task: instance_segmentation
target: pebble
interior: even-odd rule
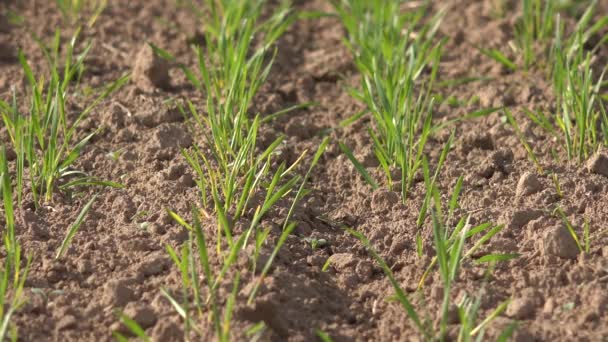
[[[126,306],[124,311],[125,315],[137,322],[144,330],[156,324],[157,320],[157,316],[153,309],[147,305],[139,303],[131,302]]]
[[[133,69],[133,79],[138,88],[144,91],[150,91],[156,88],[166,89],[170,87],[169,67],[169,63],[155,54],[152,48],[147,44],[143,44],[137,54],[135,58]]]
[[[190,147],[192,144],[192,139],[188,133],[183,128],[178,125],[174,124],[164,124],[158,127],[151,140],[151,147],[159,149],[184,148]]]
[[[164,235],[166,232],[166,230],[164,226],[160,224],[155,222],[151,222],[148,226],[148,230],[154,234],[157,235]]]
[[[537,219],[542,216],[542,211],[538,210],[528,209],[520,209],[522,210],[517,210],[510,214],[509,225],[508,225],[510,229],[519,229],[523,227],[531,221]]]
[[[183,120],[183,115],[175,108],[162,107],[158,109],[154,108],[154,109],[151,108],[143,110],[135,114],[134,117],[136,121],[147,127],[154,127],[159,125],[163,123],[171,123],[178,122]]]
[[[516,196],[519,197],[525,196],[536,193],[541,190],[542,186],[538,179],[537,175],[531,172],[525,172],[520,178],[517,185],[516,192]]]
[[[151,339],[154,341],[179,341],[184,339],[184,334],[179,325],[173,322],[162,320],[157,324],[156,324],[151,333]]]
[[[195,184],[195,182],[191,174],[187,173],[186,173],[179,178],[177,183],[181,186],[187,188],[193,187]]]
[[[161,256],[157,256],[149,260],[144,261],[140,264],[139,271],[145,276],[152,276],[157,275],[163,272],[167,265],[167,258]]]
[[[549,230],[545,235],[543,241],[543,252],[546,256],[551,255],[566,259],[576,259],[580,251],[574,239],[566,227],[559,225]]]
[[[385,211],[391,209],[395,204],[399,202],[401,196],[396,192],[383,189],[379,189],[373,193],[371,203],[371,207],[373,211],[378,212]]]
[[[608,178],[608,154],[605,152],[598,152],[588,160],[587,165],[589,172],[601,175]]]
[[[116,307],[121,307],[134,300],[135,300],[135,295],[133,291],[121,280],[112,280],[104,285],[104,295],[103,300],[106,305],[112,305]]]
[[[330,259],[330,264],[336,271],[341,272],[346,271],[355,265],[356,261],[353,255],[349,253],[337,253],[330,256],[329,261]]]
[[[529,297],[526,296],[513,299],[507,308],[506,313],[507,316],[511,317],[516,319],[523,320],[531,318],[534,314],[535,308],[535,304],[533,299]]]

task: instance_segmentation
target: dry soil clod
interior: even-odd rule
[[[134,320],[144,329],[151,327],[156,323],[157,319],[156,313],[147,305],[139,303],[131,302],[125,307],[124,314]]]
[[[399,202],[400,198],[399,194],[396,192],[383,189],[378,189],[380,190],[375,191],[372,196],[371,207],[374,212],[381,212],[389,210],[396,204]]]
[[[153,49],[147,44],[142,45],[135,58],[133,69],[133,79],[138,88],[144,91],[153,91],[155,88],[166,89],[170,88],[169,66],[168,62],[155,54]]]
[[[125,305],[129,302],[135,300],[135,294],[124,282],[119,280],[107,282],[104,288],[104,300],[105,304],[114,306],[115,307],[121,307]]]
[[[509,305],[506,312],[507,316],[517,319],[523,320],[531,318],[534,314],[535,308],[534,299],[527,296],[522,296],[524,297],[515,298]]]
[[[516,190],[516,196],[519,197],[526,196],[537,192],[541,190],[542,186],[536,174],[531,172],[523,173],[518,182]]]
[[[574,239],[566,227],[562,225],[558,225],[545,233],[543,241],[543,252],[545,256],[556,256],[563,259],[576,259],[580,251]]]
[[[588,160],[587,164],[587,168],[589,172],[601,175],[608,178],[608,153],[604,151],[599,151]]]

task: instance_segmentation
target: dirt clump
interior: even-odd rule
[[[154,51],[150,45],[146,43],[140,47],[134,59],[133,72],[133,80],[139,89],[146,91],[152,91],[157,88],[164,89],[169,89],[171,85],[171,82],[169,74],[169,62],[158,56]]]
[[[543,252],[545,256],[554,256],[565,259],[576,259],[580,252],[578,245],[570,232],[564,225],[557,225],[546,232],[543,238]]]
[[[604,151],[599,151],[589,159],[587,163],[587,167],[590,172],[601,175],[608,178],[608,152]]]

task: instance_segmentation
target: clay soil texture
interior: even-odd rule
[[[55,190],[51,201],[36,203],[27,184],[22,204],[15,207],[15,233],[25,255],[33,256],[23,295],[26,301],[10,318],[20,341],[114,341],[113,331],[137,339],[119,318],[120,311],[135,320],[152,341],[201,341],[218,339],[208,304],[201,315],[193,309],[191,288],[185,288],[182,275],[167,250],[168,245],[181,257],[181,246],[193,245],[191,232],[168,215],[167,208],[192,222],[192,206],[199,208],[213,275],[219,272],[226,254],[218,255],[216,208],[201,199],[200,177],[180,151],[207,150],[205,132],[198,131],[192,117],[179,111],[189,100],[205,116],[206,94],[192,85],[179,66],[196,67],[198,62],[191,46],[205,44],[205,19],[181,1],[163,0],[136,1],[110,0],[93,25],[62,13],[54,1],[0,1],[0,98],[10,104],[15,92],[18,107],[27,112],[31,90],[17,54],[21,50],[36,73],[49,79],[49,66],[36,38],[50,45],[58,28],[62,44],[68,42],[81,25],[76,52],[92,40],[92,47],[83,64],[85,71],[66,102],[67,113],[80,111],[90,102],[86,90],[94,92],[129,72],[130,80],[98,104],[76,128],[74,141],[96,132],[71,167],[101,179],[119,183],[124,187],[79,186],[69,191]],[[252,236],[217,287],[216,299],[222,313],[232,294],[235,276],[240,276],[229,328],[231,340],[308,341],[323,339],[338,341],[404,341],[425,339],[394,295],[395,289],[370,251],[345,228],[362,233],[389,268],[399,286],[428,325],[439,328],[445,287],[436,265],[418,286],[436,254],[431,214],[417,224],[428,190],[421,169],[417,171],[405,202],[399,189],[387,184],[368,129],[375,124],[364,103],[354,99],[348,89],[360,87],[361,74],[345,41],[347,33],[338,15],[311,15],[336,12],[330,0],[295,1],[291,11],[302,13],[275,42],[276,56],[267,78],[253,100],[248,113],[266,115],[300,104],[314,103],[262,122],[256,142],[260,154],[280,135],[285,138],[274,152],[277,162],[298,163],[290,172],[304,176],[324,138],[329,138],[327,148],[305,183],[306,194],[295,206],[291,220],[296,223],[263,279],[259,272],[277,245],[294,193],[287,194],[258,224],[270,234],[258,250]],[[456,310],[464,297],[481,298],[478,323],[503,302],[509,305],[485,327],[484,340],[495,340],[505,328],[514,327],[510,341],[602,341],[608,339],[608,155],[600,146],[581,161],[568,159],[562,140],[533,122],[524,110],[556,111],[556,99],[546,67],[508,68],[479,49],[498,49],[520,66],[523,62],[513,48],[516,22],[522,13],[520,1],[445,0],[430,2],[425,19],[447,7],[434,38],[444,43],[434,86],[433,125],[447,123],[431,133],[423,151],[433,175],[444,146],[454,132],[452,145],[435,183],[445,204],[461,176],[462,188],[454,218],[468,217],[470,227],[487,222],[502,229],[472,254],[463,257],[451,290],[446,340],[456,340],[461,323]],[[593,52],[594,75],[599,77],[608,57],[608,44],[595,45],[607,30],[596,31],[583,48]],[[56,258],[57,251],[80,211],[94,194],[98,196],[62,257]],[[346,145],[379,186],[372,188],[337,143]],[[246,210],[238,222],[231,222],[235,240],[249,228],[255,210]],[[165,293],[191,312],[192,329]],[[600,0],[593,14],[594,21],[608,13],[608,2]],[[176,56],[170,62],[154,54],[148,42]],[[508,258],[490,265],[477,259],[488,253]],[[566,31],[576,25],[575,11],[563,13]],[[202,301],[209,300],[203,272],[199,279]],[[3,121],[0,134],[1,143],[10,145],[9,133]],[[280,5],[278,1],[266,2],[262,18]],[[493,107],[493,113],[468,118],[466,114]],[[542,173],[532,160],[522,140],[529,145],[542,168]],[[260,282],[256,299],[248,304],[249,291]],[[507,108],[519,126],[516,131],[502,108]],[[15,171],[15,156],[9,155],[9,170]],[[253,258],[258,258],[258,270],[251,270]],[[465,251],[477,242],[466,240]],[[567,224],[579,238],[578,246]],[[357,120],[343,121],[363,112]],[[427,67],[420,78],[430,77]]]

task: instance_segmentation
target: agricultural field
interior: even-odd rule
[[[174,0],[0,0],[0,234],[0,341],[608,341],[608,75],[608,0]]]

